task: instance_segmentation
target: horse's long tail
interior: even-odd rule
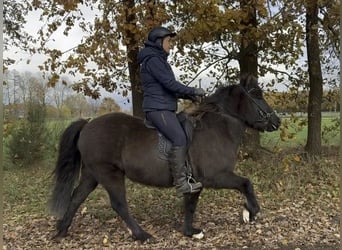
[[[71,200],[71,196],[74,189],[75,182],[76,182],[79,175],[81,164],[81,158],[80,153],[77,147],[77,143],[79,138],[80,132],[84,126],[89,122],[83,119],[81,119],[74,122],[66,128],[61,137],[59,145],[59,152],[57,160],[56,166],[53,172],[55,185],[54,186],[49,204],[51,213],[57,217],[57,218],[61,218],[65,213],[68,206]]]

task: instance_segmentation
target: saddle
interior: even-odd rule
[[[181,112],[177,114],[177,117],[182,127],[185,132],[187,140],[187,148],[189,147],[192,141],[193,133],[194,126],[192,121],[190,120],[191,118],[186,114],[187,113]],[[157,147],[159,159],[160,158],[163,160],[168,160],[168,154],[172,146],[172,144],[164,135],[157,131],[158,132],[158,136],[159,138]],[[152,123],[145,118],[144,123],[147,128],[155,129],[157,130]]]

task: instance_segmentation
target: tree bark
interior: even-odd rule
[[[306,40],[308,59],[309,82],[309,86],[308,113],[308,125],[307,140],[306,144],[305,149],[309,155],[313,156],[320,155],[321,151],[321,109],[323,90],[323,84],[321,67],[320,58],[319,37],[318,30],[318,0],[306,0]]]
[[[129,70],[129,74],[131,85],[132,99],[133,115],[136,116],[140,117],[144,117],[144,113],[142,109],[143,95],[139,74],[140,67],[136,60],[138,53],[138,49],[132,49],[128,51],[128,57],[129,61],[128,66]]]
[[[139,41],[136,40],[134,33],[129,29],[125,29],[125,37],[127,42],[126,47],[127,45],[127,55],[128,63],[129,77],[131,85],[132,101],[133,115],[135,116],[144,117],[144,112],[143,114],[142,108],[143,94],[139,74],[140,66],[137,61],[137,57],[139,50]],[[129,1],[124,1],[126,13],[126,20],[127,24],[131,24],[135,26],[137,25],[135,20],[136,20],[134,11],[130,11],[135,7],[135,0],[127,0]]]
[[[253,4],[253,0],[240,0],[240,8],[245,9],[248,13],[248,19],[242,24],[246,27],[241,31],[241,40],[239,56],[240,75],[247,74],[245,73],[252,74],[257,77],[257,45],[254,38],[252,40],[253,34],[253,29],[257,28],[256,10]],[[242,143],[242,150],[246,153],[253,157],[257,153],[260,146],[260,134],[258,131],[251,129],[247,129],[244,137]]]

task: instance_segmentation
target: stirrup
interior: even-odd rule
[[[190,177],[192,178],[188,178],[187,182],[190,187],[190,193],[195,193],[200,191],[200,190],[203,186],[200,182],[196,182],[194,178]],[[195,186],[197,187],[194,187]]]
[[[194,184],[191,184],[189,183],[190,188],[190,192],[187,192],[183,194],[189,193],[190,193],[190,194],[199,192],[202,188],[202,184],[199,183],[195,183],[199,186],[195,187],[194,188]]]
[[[187,184],[188,184],[190,188],[190,192],[188,193],[194,193],[199,192],[202,188],[203,187],[202,183],[198,182],[193,178],[191,174],[188,174],[187,179]],[[194,187],[195,186],[197,187]]]
[[[187,177],[187,181],[189,184],[192,183],[198,183],[192,176],[192,174],[188,174]]]
[[[200,192],[202,188],[202,184],[200,182],[196,182],[193,178],[185,177],[187,178],[183,180],[185,181],[181,184],[176,185],[176,190],[178,194],[178,196],[182,196],[185,194],[190,194]]]

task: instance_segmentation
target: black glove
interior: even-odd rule
[[[177,95],[177,98],[185,99],[187,100],[191,100],[192,102],[196,102],[198,101],[198,97],[195,95],[190,95],[187,94],[183,95]]]
[[[206,94],[204,89],[200,88],[195,88],[194,93],[194,95],[199,96],[204,96]]]
[[[198,101],[198,97],[194,95],[189,95],[188,94],[187,99],[192,101],[193,102],[197,102]]]

